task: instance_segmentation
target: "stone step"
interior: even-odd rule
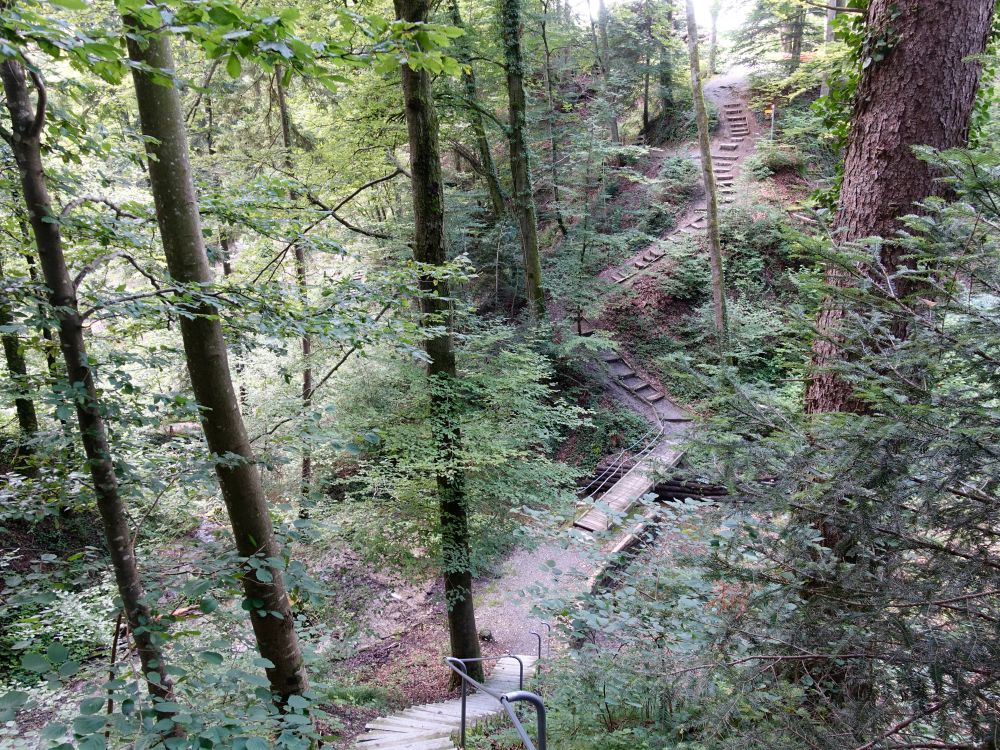
[[[635,261],[634,265],[636,268],[641,270],[646,268],[651,264],[647,261],[643,260]]]
[[[605,362],[609,362],[623,361],[621,356],[615,351],[611,350],[612,351],[606,351],[601,353],[601,357]]]
[[[651,395],[647,396],[643,396],[647,401],[655,403],[664,399],[664,395],[659,392],[655,392]]]
[[[720,150],[729,151],[734,151],[739,148],[739,144],[734,142],[728,142],[720,144]]]

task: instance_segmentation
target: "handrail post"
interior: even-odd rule
[[[515,659],[519,666],[519,690],[523,690],[524,670],[524,666],[523,661],[520,657],[515,654],[508,654],[509,657]]]
[[[535,631],[530,631],[530,634],[535,636],[538,642],[537,655],[538,660],[541,660],[542,656],[542,638],[541,634]],[[523,689],[523,684],[520,688]]]

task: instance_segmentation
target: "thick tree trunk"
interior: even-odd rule
[[[284,152],[283,159],[285,169],[290,177],[294,172],[294,165],[292,155],[291,117],[287,102],[287,93],[282,81],[283,69],[279,65],[275,71],[275,83]],[[312,349],[310,336],[306,334],[301,337],[302,370],[301,375],[301,404],[303,415],[308,414],[312,401],[312,371],[310,363]],[[310,450],[307,444],[302,450],[300,469],[300,495],[304,506],[301,511],[306,514],[311,494],[312,463]],[[305,249],[297,242],[294,247],[295,274],[301,300],[305,304],[308,300],[308,265]],[[289,190],[289,199],[294,202],[296,196],[294,190]]]
[[[965,144],[980,73],[980,62],[967,58],[985,51],[995,0],[968,0],[959,4],[944,0],[872,0],[865,19],[869,34],[893,32],[895,44],[884,60],[869,65],[863,72],[857,90],[836,223],[838,240],[847,242],[873,236],[891,238],[899,226],[898,217],[915,209],[915,204],[940,190],[929,167],[913,155],[912,146],[925,145],[943,149]],[[828,368],[840,358],[836,331],[846,311],[830,301],[824,305],[817,321],[818,334],[813,347],[813,375],[806,392],[806,412],[864,411],[864,404],[853,396],[851,387]],[[902,248],[890,241],[881,246],[881,265],[890,276],[898,269]],[[848,277],[833,267],[827,272],[827,282],[839,286],[849,283]],[[897,285],[897,292],[904,297],[912,291],[905,283]]]
[[[216,471],[240,555],[265,560],[282,557],[270,520],[267,502],[232,384],[225,342],[215,307],[202,302],[180,319],[181,331],[193,391],[201,409],[201,420],[211,454],[237,459],[217,463]],[[137,67],[132,69],[140,117],[149,155],[149,175],[161,237],[170,275],[182,284],[205,284],[212,278],[205,248],[189,159],[188,144],[179,94],[175,87],[156,84],[148,73]],[[260,654],[274,665],[265,669],[277,703],[283,703],[289,696],[303,692],[308,685],[294,626],[294,619],[280,568],[268,564],[243,576],[245,598],[263,603],[250,609],[250,617]],[[168,37],[155,36],[126,16],[129,55],[133,61],[158,70],[175,70]]]
[[[514,206],[518,221],[524,262],[528,302],[534,317],[541,318],[545,316],[545,303],[542,285],[540,256],[537,232],[537,218],[530,171],[530,155],[527,137],[526,100],[523,80],[524,76],[524,64],[521,43],[521,9],[520,0],[502,0],[500,6],[500,22],[502,39],[505,55],[509,104],[509,144]]]
[[[714,322],[720,348],[725,355],[727,322],[723,263],[719,233],[717,191],[713,169],[708,118],[703,92],[698,49],[698,32],[692,0],[687,0],[688,42],[693,93],[704,182],[707,194],[707,204],[706,215],[711,274]]]
[[[483,177],[487,187],[494,219],[501,222],[506,213],[506,201],[495,162],[486,132],[483,116],[479,108],[478,86],[471,60],[471,48],[468,36],[464,35],[456,40],[456,49],[459,60],[467,67],[463,70],[462,78],[467,107],[469,112],[469,120],[475,140]],[[452,25],[465,29],[457,0],[450,0],[449,7]]]
[[[118,485],[92,367],[87,354],[75,290],[64,256],[59,223],[54,220],[41,157],[41,133],[44,120],[45,94],[40,79],[34,78],[39,102],[32,106],[23,68],[16,60],[0,62],[0,71],[12,124],[12,149],[17,163],[23,196],[51,306],[59,324],[58,335],[72,393],[77,394],[75,405],[80,434],[93,484],[98,508],[122,606],[139,655],[142,672],[150,694],[165,700],[172,700],[171,681],[164,670],[165,662],[160,647],[161,636],[151,618],[133,549],[132,531]]]
[[[447,282],[422,275],[420,281],[422,318],[436,325],[443,325],[445,332],[426,340],[425,347],[429,360],[427,374],[431,397],[431,425],[438,463],[436,476],[442,547],[442,564],[450,639],[451,655],[460,658],[480,658],[480,650],[474,610],[467,501],[464,492],[462,471],[455,467],[460,438],[456,421],[456,365],[451,332],[452,319]],[[405,63],[401,69],[409,141],[414,219],[413,257],[418,263],[441,266],[447,263],[444,228],[444,199],[438,136],[438,121],[433,102],[430,75],[424,70],[413,70]],[[427,23],[429,11],[428,0],[393,0],[397,16],[402,20],[414,23]],[[469,674],[475,679],[483,679],[482,664],[477,662],[469,665]]]

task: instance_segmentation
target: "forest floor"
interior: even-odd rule
[[[595,542],[574,530],[539,530],[535,543],[522,546],[505,559],[494,576],[477,581],[477,625],[484,636],[484,656],[505,653],[534,654],[539,644],[531,631],[547,634],[535,607],[550,591],[562,597],[582,592],[595,569],[600,550]],[[342,666],[352,671],[359,670],[365,683],[393,687],[393,705],[410,705],[449,697],[448,674],[441,666],[441,658],[447,651],[447,637],[440,612],[440,592],[431,581],[420,591],[395,592],[389,607],[396,613],[389,618],[395,632],[388,633]],[[711,79],[705,86],[705,97],[722,111],[725,103],[745,102],[749,69],[738,67]],[[651,148],[642,171],[655,176],[664,160],[672,156],[699,160],[696,144],[687,141],[668,148]],[[336,713],[345,726],[341,731],[346,747],[374,715],[373,708],[344,707]],[[606,377],[601,386],[619,403],[655,422],[649,406]],[[655,274],[670,273],[666,263],[662,262],[637,278],[633,286],[632,303],[643,308],[648,286],[655,281]],[[707,200],[703,190],[689,204],[673,229],[664,233],[660,241],[667,241],[704,210]],[[687,541],[682,534],[661,535],[652,554],[669,556],[676,543],[683,550]],[[733,154],[743,158],[753,150],[759,128],[750,115],[750,134]],[[627,334],[618,330],[613,317],[596,322],[598,326],[627,343]],[[729,137],[724,123],[713,138],[714,148]],[[616,269],[611,267],[601,274],[609,277]],[[644,371],[643,361],[635,364]]]

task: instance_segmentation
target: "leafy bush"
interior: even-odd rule
[[[675,301],[691,305],[698,305],[710,294],[711,280],[708,256],[698,248],[696,242],[689,240],[671,242],[668,251],[668,257],[670,258],[669,273],[659,277],[660,291]]]
[[[763,180],[770,176],[784,172],[802,173],[805,168],[805,158],[802,152],[794,146],[780,144],[767,140],[762,140],[757,144],[755,152],[747,157],[743,164],[743,170],[758,180]]]

